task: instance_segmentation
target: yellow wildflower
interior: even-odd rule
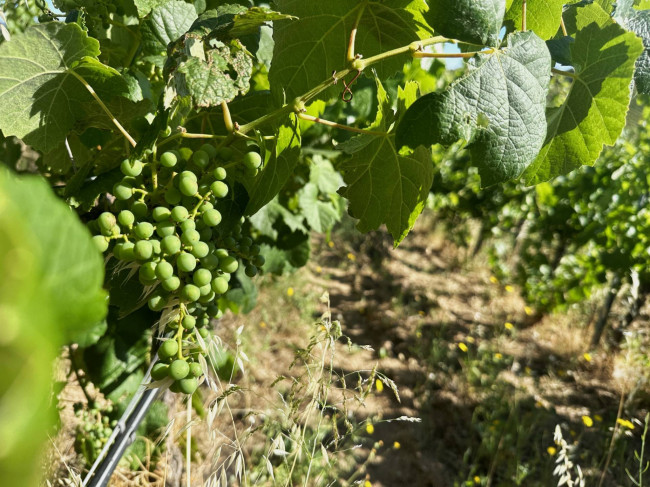
[[[462,342],[458,344],[458,348],[463,352],[466,353],[468,350],[468,348],[466,344]]]
[[[356,260],[356,256],[354,254],[350,253],[349,254],[348,252],[347,257],[350,261],[354,261]]]
[[[322,274],[322,268],[321,266],[317,266],[315,269],[316,273],[320,274],[321,272]]]
[[[286,292],[288,297],[292,297],[294,294],[294,289],[293,287],[289,287]]]
[[[634,429],[634,425],[631,421],[620,418],[618,418],[617,421],[617,423],[626,428],[630,429],[630,430]]]
[[[374,427],[372,423],[367,423],[366,426],[366,432],[371,435],[374,433]]]
[[[474,337],[468,336],[467,338],[466,336],[466,341],[469,343],[475,343],[475,341]]]
[[[531,307],[527,306],[525,306],[524,309],[525,313],[527,316],[531,316],[533,313],[533,309]]]
[[[602,422],[603,420],[602,416],[601,416],[597,414],[595,416],[594,414],[594,419],[598,422]]]
[[[497,360],[501,360],[503,357],[503,355],[502,354],[497,352],[497,353],[494,354],[494,358]]]
[[[334,243],[333,241],[329,241],[328,243],[328,247],[332,248],[334,247]]]
[[[263,321],[262,320],[259,324],[260,328],[265,328],[267,327],[267,323]]]
[[[557,451],[555,447],[551,446],[550,445],[547,449],[547,451],[550,456],[554,456],[555,455]]]
[[[480,484],[481,482],[481,480],[479,476],[474,476],[473,480],[475,484]]]
[[[594,426],[593,425],[593,421],[591,417],[584,415],[582,416],[582,420],[585,426],[590,427]]]
[[[420,310],[421,311],[418,311],[419,316],[425,316],[426,313],[424,311]]]
[[[510,293],[514,291],[514,287],[510,285],[506,285],[505,287],[505,291]]]
[[[506,322],[504,325],[504,327],[508,330],[512,330],[514,329],[514,325],[510,322]]]
[[[364,487],[372,487],[372,483],[368,480],[365,480],[364,485]]]
[[[490,282],[494,284],[498,283],[498,281],[497,277],[493,276],[490,276],[489,281],[490,279]]]
[[[401,448],[401,444],[397,441],[395,441],[393,445],[394,450],[395,449],[399,449]]]
[[[590,353],[584,353],[583,356],[584,360],[591,363],[592,357]]]
[[[375,385],[377,392],[381,393],[383,391],[384,387],[383,382],[379,379],[377,379],[375,383]]]

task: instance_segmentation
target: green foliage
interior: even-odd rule
[[[429,0],[430,8],[426,18],[435,31],[447,37],[473,44],[495,46],[499,43],[499,32],[503,22],[506,5],[505,0]]]

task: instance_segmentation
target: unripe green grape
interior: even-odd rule
[[[189,375],[197,378],[203,375],[203,371],[201,365],[197,362],[193,362],[189,364],[190,369],[189,374]]]
[[[168,292],[172,292],[178,289],[179,288],[181,283],[179,277],[175,276],[172,276],[167,279],[163,280],[161,283],[162,288]]]
[[[245,168],[245,175],[249,178],[253,178],[257,176],[259,172],[259,169],[257,169]]]
[[[202,150],[197,150],[192,157],[192,162],[202,169],[208,166],[210,161],[210,157],[209,154]]]
[[[152,368],[151,372],[151,376],[153,380],[157,381],[162,380],[168,376],[168,371],[169,365],[159,362],[157,362]]]
[[[136,201],[131,204],[130,210],[137,219],[142,219],[146,217],[148,213],[148,208],[146,204],[142,201]]]
[[[243,246],[251,246],[253,242],[251,238],[249,237],[243,237],[240,241],[240,245]]]
[[[152,236],[154,232],[154,228],[152,224],[148,222],[140,222],[135,226],[134,231],[135,236],[140,239],[147,239]]]
[[[127,160],[122,161],[120,168],[122,173],[126,176],[133,177],[137,177],[142,173],[143,165],[141,161],[135,160],[131,162],[127,158]]]
[[[148,282],[155,281],[157,276],[156,275],[156,270],[157,264],[153,262],[145,262],[139,269],[139,277],[143,280]]]
[[[122,247],[120,251],[120,259],[126,261],[132,261],[136,259],[134,251],[135,244],[131,242],[124,242]]]
[[[221,277],[223,277],[228,282],[230,282],[231,278],[231,274],[229,273],[225,273],[220,276]]]
[[[207,182],[203,182],[199,184],[198,189],[198,193],[201,195],[206,195],[210,189],[210,184]]]
[[[217,294],[224,294],[228,291],[229,285],[228,281],[222,277],[220,276],[213,279],[211,285],[213,291]]]
[[[222,147],[218,149],[218,157],[223,160],[227,161],[231,159],[233,155],[233,150],[229,147]]]
[[[170,385],[169,390],[174,393],[179,394],[181,393],[180,384],[180,382],[179,381],[175,381]]]
[[[231,274],[237,271],[239,265],[238,260],[231,256],[220,259],[220,270],[226,273]]]
[[[112,193],[119,200],[125,201],[131,198],[133,194],[133,190],[132,187],[122,183],[118,183],[114,185]]]
[[[149,299],[148,304],[149,308],[153,311],[160,311],[166,306],[167,302],[167,300],[161,295],[154,295]]]
[[[136,242],[133,250],[134,252],[134,256],[139,260],[146,260],[150,259],[153,255],[153,247],[149,241],[145,240],[141,240]]]
[[[189,215],[188,209],[183,206],[175,206],[171,211],[171,215],[172,219],[176,222],[180,222],[186,219]]]
[[[213,270],[217,268],[219,264],[219,260],[217,256],[213,254],[209,254],[202,258],[201,259],[201,266],[209,270]]]
[[[202,213],[202,218],[204,223],[208,226],[213,227],[219,225],[222,219],[221,213],[215,209],[210,209]]]
[[[185,252],[181,252],[177,259],[176,264],[178,269],[183,272],[190,272],[194,270],[196,266],[196,258],[192,254]]]
[[[249,277],[253,277],[257,275],[258,271],[257,267],[251,264],[250,264],[245,267],[245,274]]]
[[[218,152],[215,146],[211,144],[206,143],[201,146],[200,149],[201,150],[207,153],[208,155],[211,159],[216,157],[218,153]]]
[[[102,230],[101,233],[106,237],[115,237],[120,235],[121,231],[118,225],[115,225],[108,230],[106,231]]]
[[[115,244],[112,250],[113,254],[117,259],[121,260],[121,252],[123,248],[124,244],[124,242],[119,242]]]
[[[199,328],[199,334],[200,334],[202,338],[206,339],[210,334],[210,331],[205,328],[201,328],[200,330]]]
[[[214,168],[213,175],[216,180],[222,181],[225,180],[227,176],[227,172],[225,168],[221,167]]]
[[[178,204],[181,200],[182,199],[182,195],[180,191],[173,187],[169,187],[166,191],[164,195],[164,198],[166,202],[170,205],[174,205]]]
[[[248,255],[249,251],[250,251],[250,247],[242,245],[239,246],[239,251],[244,255]]]
[[[112,213],[108,212],[104,212],[98,217],[97,222],[100,229],[103,230],[109,231],[116,225],[117,221],[115,217]]]
[[[210,282],[208,282],[208,283],[202,286],[199,286],[200,293],[202,297],[206,296],[213,292],[210,285]]]
[[[242,161],[244,165],[247,169],[256,170],[261,166],[262,160],[260,154],[256,152],[252,151],[243,155]]]
[[[202,219],[198,219],[196,220],[195,221],[195,228],[198,232],[199,231],[203,229],[207,227]]]
[[[209,270],[204,268],[200,268],[195,271],[193,275],[193,280],[194,284],[200,287],[204,286],[210,283],[212,279],[212,275]]]
[[[152,212],[152,217],[155,222],[160,222],[165,221],[170,219],[171,213],[169,209],[165,207],[159,206],[160,207],[155,207]]]
[[[204,228],[199,232],[200,238],[201,241],[207,242],[211,240],[213,235],[213,232],[211,228]]]
[[[192,171],[187,170],[182,172],[178,175],[178,182],[179,182],[186,179],[191,180],[195,182],[198,182],[197,175]]]
[[[219,258],[220,259],[222,259],[229,256],[228,250],[227,250],[223,248],[219,248],[214,251],[215,256]]]
[[[198,190],[198,183],[188,178],[184,178],[179,183],[179,189],[181,193],[187,196],[193,196],[197,194]]]
[[[190,246],[199,241],[200,239],[200,233],[195,230],[189,230],[185,232],[184,232],[181,237],[181,241],[187,245]]]
[[[221,318],[223,315],[223,313],[216,304],[211,304],[207,309],[207,315],[211,317],[217,319]]]
[[[117,220],[119,224],[126,227],[129,227],[134,224],[135,218],[134,214],[131,211],[127,210],[122,210],[118,215]]]
[[[179,149],[178,150],[181,160],[188,162],[192,157],[193,151],[189,148],[187,147],[183,147]]]
[[[179,238],[174,235],[168,235],[163,238],[161,242],[161,248],[162,252],[166,255],[175,255],[180,251],[181,247],[181,242]]]
[[[179,346],[177,341],[173,339],[166,339],[161,345],[158,351],[158,355],[162,360],[172,357],[176,356],[179,350]]]
[[[201,241],[193,243],[192,247],[191,252],[193,256],[199,259],[206,257],[210,251],[208,244]]]
[[[256,255],[253,259],[252,261],[253,265],[254,265],[259,268],[263,267],[265,263],[265,259],[264,256],[260,255]]]
[[[226,248],[231,249],[236,247],[237,245],[237,241],[232,237],[227,237],[223,239],[223,243]]]
[[[168,262],[162,259],[157,265],[155,269],[156,278],[157,276],[161,280],[167,279],[173,276],[173,265]]]
[[[210,189],[215,197],[218,198],[224,198],[228,193],[228,188],[227,184],[222,181],[216,181],[211,184]]]
[[[97,235],[92,237],[93,243],[98,250],[103,253],[104,252],[108,249],[109,245],[109,241],[103,236],[101,235]]]
[[[196,324],[196,318],[191,315],[187,315],[183,318],[182,323],[182,325],[185,330],[190,330],[194,328]]]
[[[199,299],[199,303],[206,304],[213,302],[216,296],[216,294],[211,290],[209,285],[202,288],[201,289],[202,293],[204,289],[205,289],[207,293],[206,294],[202,294]]]
[[[201,294],[200,289],[196,286],[192,284],[187,284],[182,288],[181,293],[182,298],[187,301],[191,302],[195,302],[200,298]]]
[[[182,221],[179,226],[182,232],[186,232],[190,230],[194,230],[196,229],[196,225],[195,221],[190,219],[185,219],[187,220]]]
[[[163,238],[169,236],[174,236],[176,228],[174,223],[170,221],[163,221],[156,224],[156,232],[159,237]]]
[[[159,161],[161,165],[168,168],[173,167],[177,164],[178,160],[177,155],[172,152],[164,152],[160,157]]]
[[[186,378],[178,381],[179,386],[178,387],[181,393],[190,395],[194,393],[198,387],[198,382],[196,378],[192,377],[190,378]]]
[[[170,364],[169,369],[169,377],[175,380],[180,380],[186,377],[189,373],[189,365],[185,360],[177,359]]]

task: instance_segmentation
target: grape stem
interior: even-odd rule
[[[573,79],[577,79],[578,77],[576,73],[569,71],[562,70],[554,68],[552,68],[551,71],[554,74],[561,75],[569,77]]]
[[[356,36],[359,24],[362,16],[365,10],[367,4],[367,0],[366,0],[359,4],[358,9],[357,15],[352,29],[350,33],[349,44],[348,42],[347,61],[350,63],[355,60],[356,56],[355,51],[355,46]]]
[[[111,120],[112,122],[124,136],[134,148],[137,144],[136,142],[126,130],[119,122],[108,108],[98,96],[95,91],[92,87],[84,78],[74,71],[74,68],[67,71],[81,82],[91,95],[104,111]]]
[[[199,202],[196,204],[191,213],[191,219],[194,220],[199,209],[202,204],[209,198],[212,193],[211,191],[208,191],[204,196],[200,198]]]

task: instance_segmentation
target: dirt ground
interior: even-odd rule
[[[358,239],[335,233],[330,242],[315,240],[312,262],[292,276],[261,279],[262,291],[257,308],[248,315],[225,317],[217,330],[226,345],[246,352],[245,372],[232,379],[245,393],[233,395],[209,427],[194,426],[195,455],[192,475],[193,485],[206,485],[215,467],[215,454],[227,450],[233,436],[250,427],[260,415],[271,415],[279,397],[274,382],[279,375],[290,376],[296,349],[305,346],[314,323],[327,308],[318,299],[327,291],[333,319],[341,321],[343,333],[357,346],[351,348],[339,339],[334,365],[339,376],[362,370],[360,377],[368,378],[373,368],[392,379],[399,389],[399,401],[387,386],[370,394],[352,413],[356,425],[371,420],[373,429],[350,455],[349,470],[340,472],[339,484],[346,485],[343,479],[366,480],[373,486],[444,487],[458,485],[558,485],[552,474],[556,458],[553,430],[560,423],[579,452],[576,459],[595,486],[599,480],[612,434],[630,436],[629,446],[615,449],[602,485],[631,485],[613,465],[625,465],[638,443],[642,428],[638,423],[634,431],[613,430],[622,394],[635,390],[635,401],[626,403],[620,417],[644,418],[647,396],[639,388],[638,373],[615,347],[588,351],[589,307],[538,319],[508,284],[495,281],[482,257],[466,262],[464,250],[458,249],[432,228],[431,220],[425,217],[398,249],[392,250],[389,238],[380,232]],[[167,395],[175,419],[169,433],[180,440],[180,446],[170,446],[158,464],[136,473],[120,467],[110,485],[182,485],[183,477],[182,433],[186,407]],[[74,420],[68,405],[84,398],[73,380],[61,393],[64,427],[52,441],[48,474],[56,486],[82,466],[73,449]],[[246,457],[257,448],[249,443],[243,450]],[[385,421],[406,416],[419,421]],[[208,405],[217,394],[204,393]],[[648,325],[644,315],[636,326]],[[490,359],[489,368],[481,364]]]

